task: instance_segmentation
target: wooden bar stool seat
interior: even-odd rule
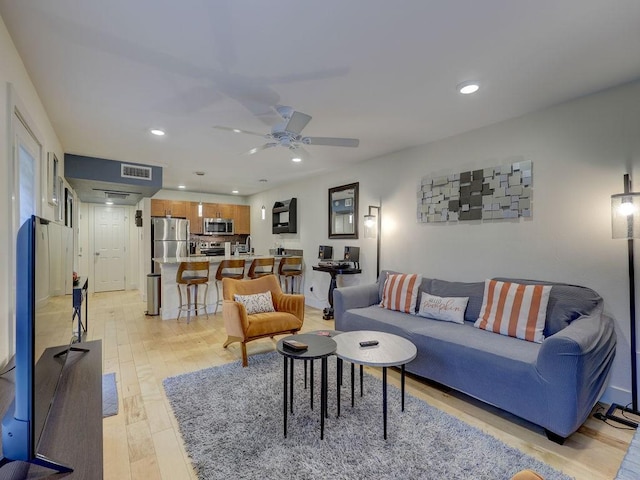
[[[227,260],[222,260],[216,272],[215,278],[216,280],[215,284],[217,296],[216,304],[214,314],[217,313],[218,307],[223,302],[223,298],[220,294],[220,286],[224,278],[228,278],[240,280],[244,279],[245,259],[229,259]]]
[[[285,292],[289,291],[289,279],[291,279],[291,288],[289,293],[294,293],[294,289],[295,279],[300,277],[303,273],[302,268],[302,257],[283,257],[280,261],[278,269],[278,273],[280,281],[284,278],[285,284]],[[300,282],[298,282],[298,287],[297,291],[299,291],[300,286]]]
[[[248,278],[253,279],[272,274],[274,274],[274,269],[275,259],[272,257],[268,258],[255,258],[252,262],[249,269],[247,276]]]
[[[209,279],[209,262],[181,262],[177,271],[176,277],[176,281],[179,297],[179,308],[177,320],[179,320],[180,316],[183,311],[187,311],[187,323],[190,323],[190,316],[192,311],[197,315],[199,309],[204,309],[208,320],[208,313],[206,307],[206,300],[208,291]],[[202,301],[198,302],[198,285],[205,285],[205,292]],[[186,305],[183,301],[181,285],[185,287],[186,293]]]

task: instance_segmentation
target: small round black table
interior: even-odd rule
[[[297,359],[304,360],[310,360],[321,359],[321,389],[320,393],[321,403],[320,413],[321,421],[321,439],[324,439],[324,421],[327,414],[327,391],[328,387],[327,376],[327,357],[335,352],[337,347],[336,343],[333,339],[326,336],[313,334],[299,334],[288,336],[279,340],[276,347],[277,351],[283,355],[284,362],[283,391],[284,405],[283,409],[284,415],[284,436],[286,439],[287,433],[287,421],[288,409],[293,413],[294,364],[293,360]],[[285,346],[283,342],[287,340],[295,340],[308,346],[306,350],[294,350]]]
[[[346,267],[334,265],[314,265],[312,270],[329,273],[331,276],[330,284],[328,294],[328,299],[330,306],[329,308],[325,308],[323,312],[323,319],[329,320],[334,318],[333,299],[333,292],[337,285],[337,275],[354,274],[359,274],[363,271],[359,268],[355,268],[350,265]]]

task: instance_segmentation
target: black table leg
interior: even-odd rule
[[[312,359],[310,362],[310,407],[312,411],[313,409],[314,385],[314,362]]]
[[[304,362],[304,388],[307,389],[307,364],[308,360],[305,359]]]
[[[327,365],[325,368],[326,371],[324,379],[324,386],[323,384],[324,392],[324,413],[326,418],[328,418],[328,361],[327,363],[326,361]]]
[[[355,389],[354,385],[355,377],[355,364],[351,362],[351,403],[352,409],[354,406],[354,393]]]
[[[383,367],[383,414],[384,436],[385,441],[387,438],[387,367]]]
[[[290,392],[289,390],[290,398],[290,412],[293,413],[293,406],[294,384],[294,361],[292,357],[290,360],[290,370],[289,374],[290,378]]]
[[[342,359],[338,358],[337,361],[337,374],[336,372],[337,380],[336,384],[337,398],[337,417],[341,416],[340,415],[340,403],[341,387],[342,365]]]
[[[284,368],[283,389],[283,393],[284,415],[284,437],[287,438],[287,415],[288,411],[287,404],[287,393],[288,371],[288,358],[285,356],[283,356],[284,360]]]
[[[360,371],[360,392],[361,398],[363,395],[363,366],[362,363],[359,367]]]
[[[404,411],[405,401],[405,365],[404,363],[401,367],[401,389],[402,407],[402,411]]]
[[[321,415],[321,441],[324,437],[324,423],[325,419],[326,399],[326,391],[325,387],[327,378],[327,358],[326,356],[321,359]]]

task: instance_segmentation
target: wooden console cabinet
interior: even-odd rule
[[[43,432],[38,453],[75,468],[73,472],[68,474],[59,474],[55,471],[18,461],[11,462],[0,468],[0,480],[44,479],[55,478],[86,480],[99,480],[103,478],[102,377],[102,348],[100,340],[74,344],[73,347],[89,349],[87,353],[71,351],[61,375],[55,400],[52,404],[48,422]],[[14,397],[14,370],[0,378],[0,415],[4,415]]]

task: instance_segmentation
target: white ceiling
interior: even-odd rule
[[[164,188],[174,189],[183,182],[190,190],[225,194],[236,188],[244,196],[298,179],[487,125],[640,78],[640,0],[324,0],[315,2],[296,0],[0,0],[0,12],[52,121],[65,152],[164,167]],[[213,129],[216,124],[267,133],[275,117],[266,114],[276,104],[288,105],[313,117],[303,133],[310,136],[359,137],[358,149],[308,145],[309,156],[300,165],[291,163],[289,151],[279,146],[251,156],[242,153],[267,142],[261,138]],[[474,96],[457,94],[456,84],[476,79],[482,87]],[[167,130],[165,138],[152,137],[147,130],[155,126]],[[203,181],[193,173],[198,170],[207,172]]]

